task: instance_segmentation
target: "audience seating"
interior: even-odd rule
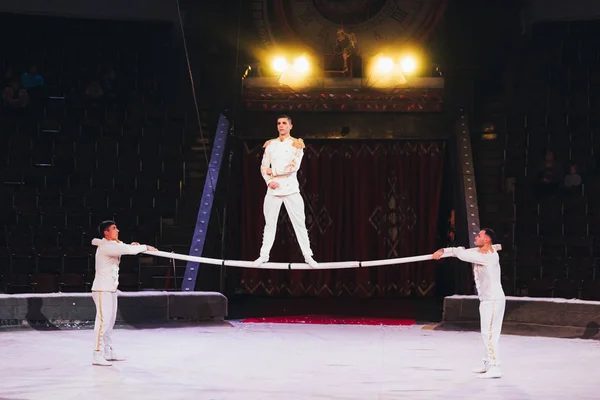
[[[166,98],[165,89],[170,84],[164,52],[169,43],[172,26],[158,23],[99,21],[5,14],[0,14],[0,32],[5,39],[0,59],[0,69],[18,74],[26,71],[31,63],[36,64],[46,83],[26,109],[17,112],[3,108],[0,117],[0,277],[0,289],[9,293],[30,292],[79,291],[89,290],[93,279],[93,248],[90,244],[99,221],[115,218],[121,231],[121,240],[159,244],[163,218],[175,218],[185,179],[186,132],[193,131],[182,107],[167,107],[173,100]],[[140,279],[138,260],[124,258],[121,277],[121,290],[138,290],[144,288]],[[116,79],[112,90],[105,88],[104,100],[85,99],[85,88],[93,78],[101,81],[110,68],[115,71]]]
[[[513,98],[503,121],[498,124],[501,138],[505,139],[505,154],[504,169],[506,178],[515,178],[514,212],[511,219],[514,226],[510,239],[516,252],[514,274],[512,262],[504,263],[505,288],[510,294],[533,296],[574,298],[600,300],[600,279],[598,275],[598,258],[600,254],[600,181],[598,159],[600,152],[600,26],[598,21],[578,22],[543,22],[534,27],[518,64],[513,87]],[[581,187],[569,190],[562,188],[553,195],[539,195],[534,191],[538,181],[538,167],[543,161],[546,151],[552,151],[567,175],[569,163],[577,163],[583,180]]]

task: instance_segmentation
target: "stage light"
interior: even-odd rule
[[[400,62],[401,72],[409,74],[413,73],[416,69],[416,61],[413,57],[407,56],[403,58],[402,58]]]
[[[371,63],[367,68],[368,73],[367,84],[369,87],[380,88],[392,88],[407,82],[405,77],[401,71],[399,63],[395,62],[393,58],[383,54],[379,54],[373,58]]]
[[[387,57],[379,57],[376,62],[375,65],[375,72],[379,74],[387,74],[393,71],[394,64],[391,58]]]
[[[273,69],[278,73],[283,73],[288,68],[288,64],[287,60],[283,57],[277,57],[273,60],[272,65]]]
[[[299,57],[294,61],[293,68],[296,72],[303,74],[305,74],[309,71],[310,67],[308,60],[304,57]]]

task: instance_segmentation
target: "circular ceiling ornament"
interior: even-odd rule
[[[298,45],[306,48],[317,54],[328,54],[334,52],[340,29],[355,36],[357,49],[364,53],[372,53],[384,48],[422,41],[434,28],[443,13],[447,0],[252,0],[253,17],[263,44],[268,48],[285,48],[291,45]]]

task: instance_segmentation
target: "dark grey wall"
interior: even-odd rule
[[[64,16],[99,19],[138,20],[173,21],[177,19],[176,0],[103,0],[99,1],[91,0],[0,0],[0,12],[5,12],[59,16]]]
[[[527,0],[527,5],[525,11],[524,16],[528,23],[532,23],[544,21],[586,20],[596,20],[600,19],[600,1],[596,0]]]
[[[305,139],[328,138],[341,138],[342,127],[348,127],[350,131],[345,139],[416,139],[449,138],[453,133],[452,117],[447,113],[309,113],[300,113],[288,112],[293,119],[294,129],[291,134]],[[277,136],[276,123],[277,116],[282,113],[252,112],[247,112],[243,115],[241,127],[238,131],[238,135],[243,138],[270,139]]]

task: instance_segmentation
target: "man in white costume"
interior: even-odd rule
[[[278,218],[282,203],[284,203],[306,263],[314,268],[318,267],[317,262],[312,258],[313,254],[310,245],[307,229],[305,223],[305,211],[304,202],[300,192],[297,174],[303,157],[305,145],[302,139],[294,138],[289,135],[293,126],[291,118],[285,114],[277,118],[277,126],[279,137],[265,142],[263,156],[260,171],[268,187],[264,200],[263,209],[265,220],[262,245],[259,258],[254,261],[253,265],[257,267],[269,260],[270,253],[275,238]]]
[[[95,257],[95,277],[92,287],[92,295],[96,306],[95,333],[95,341],[93,357],[93,365],[110,366],[112,361],[123,361],[124,359],[118,356],[113,348],[111,335],[117,315],[117,294],[120,258],[124,255],[135,255],[147,251],[157,251],[154,247],[147,245],[141,245],[136,242],[129,245],[118,240],[119,231],[114,221],[103,221],[98,228],[98,232],[103,239],[92,239],[92,245],[97,246]]]
[[[501,270],[498,253],[492,246],[495,241],[495,232],[490,229],[482,229],[475,238],[475,248],[466,250],[462,247],[441,249],[433,254],[434,259],[439,260],[443,254],[449,253],[463,261],[473,264],[474,279],[480,302],[480,322],[481,332],[486,349],[486,356],[483,367],[473,370],[474,373],[480,373],[480,378],[500,378],[502,374],[499,366],[498,347],[505,309],[506,299],[501,283]]]

